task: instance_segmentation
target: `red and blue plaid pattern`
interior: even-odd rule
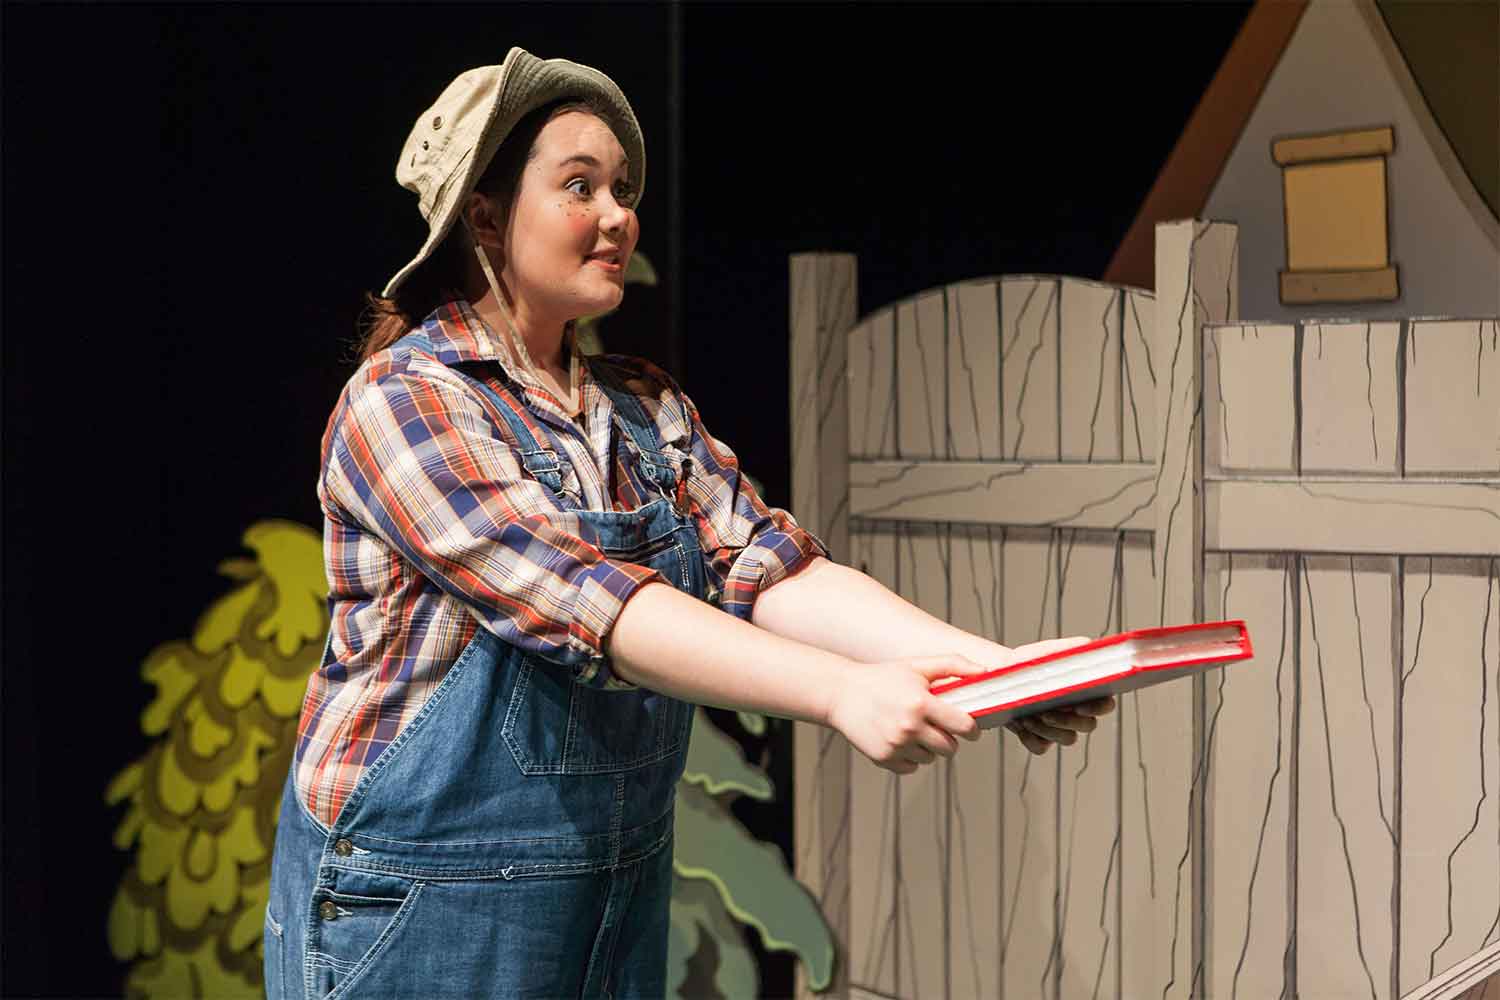
[[[330,654],[310,679],[300,721],[295,770],[298,791],[313,816],[330,825],[360,776],[422,706],[480,626],[596,686],[629,686],[610,672],[601,644],[632,592],[660,576],[656,571],[606,558],[591,540],[592,531],[523,470],[508,426],[472,380],[485,380],[519,413],[539,443],[569,460],[563,490],[583,510],[632,510],[658,498],[656,487],[639,478],[630,440],[613,426],[613,404],[581,363],[577,418],[512,356],[504,339],[492,333],[465,302],[459,299],[441,306],[424,324],[431,351],[402,343],[368,358],[346,384],[324,433],[318,494],[324,514],[324,551],[332,617]],[[732,451],[705,431],[695,406],[664,371],[644,359],[610,356],[652,419],[669,458],[692,458],[686,491],[704,555],[711,602],[747,621],[757,594],[827,549],[782,509],[767,507],[742,475]]]

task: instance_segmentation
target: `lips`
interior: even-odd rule
[[[587,261],[593,263],[610,272],[617,272],[622,269],[617,252],[611,251],[606,253],[590,255],[586,257]]]

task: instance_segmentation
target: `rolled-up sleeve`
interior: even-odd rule
[[[395,549],[437,586],[464,603],[487,630],[524,651],[571,669],[578,682],[600,687],[631,687],[611,672],[602,644],[630,596],[649,581],[666,582],[656,570],[606,558],[591,525],[554,503],[549,493],[523,470],[519,458],[480,403],[462,384],[399,370],[350,388],[344,407],[331,429],[325,485],[328,495],[365,527]]]
[[[761,592],[790,575],[816,556],[830,557],[826,545],[799,524],[787,510],[768,506],[741,471],[734,451],[708,433],[691,398],[678,391],[692,422],[691,469],[688,486],[711,589],[710,599],[728,613],[749,622],[755,600]]]

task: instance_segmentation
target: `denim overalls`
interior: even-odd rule
[[[276,834],[265,936],[265,981],[269,1000],[353,997],[496,997],[665,996],[675,788],[683,770],[695,706],[648,690],[603,690],[573,683],[569,669],[527,654],[481,627],[421,709],[360,779],[330,829],[309,815],[288,776]],[[659,486],[664,496],[630,512],[575,510],[598,533],[598,545],[609,557],[655,568],[676,587],[703,600],[706,582],[695,527],[672,503],[677,475],[662,449],[653,423],[634,396],[591,359],[590,368],[615,405],[616,419],[635,444],[642,478]],[[558,453],[539,445],[517,414],[483,383],[522,446],[524,467],[572,509],[578,506],[562,491]]]

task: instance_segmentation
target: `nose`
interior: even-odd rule
[[[612,207],[601,214],[600,219],[600,229],[612,239],[618,242],[623,241],[628,233],[628,224],[630,216],[630,210],[618,202],[611,200]]]

